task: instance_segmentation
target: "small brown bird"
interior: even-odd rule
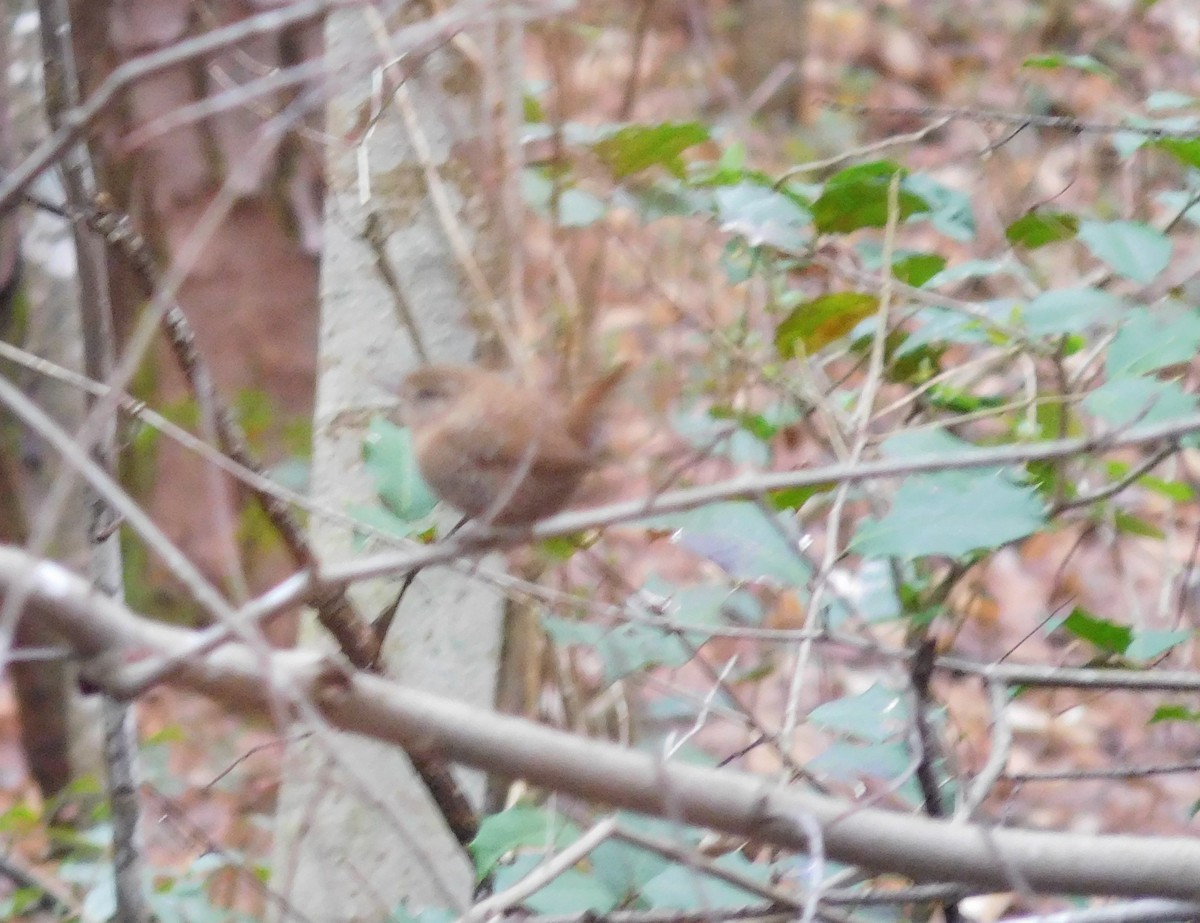
[[[416,458],[423,477],[438,497],[475,520],[497,526],[524,527],[563,509],[586,474],[596,465],[595,431],[600,407],[628,369],[624,363],[597,380],[569,403],[556,393],[515,384],[498,373],[471,366],[438,365],[422,368],[408,375],[400,389],[403,418],[412,431]]]

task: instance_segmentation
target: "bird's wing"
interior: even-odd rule
[[[490,392],[484,400],[462,402],[451,414],[456,418],[442,428],[445,433],[454,437],[455,448],[484,468],[511,468],[529,464],[530,470],[550,472],[575,469],[590,464],[592,454],[569,434],[562,412],[547,414],[544,408],[530,401],[522,389],[504,383],[503,393]],[[485,430],[490,438],[476,438],[473,434]]]

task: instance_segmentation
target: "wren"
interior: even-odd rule
[[[552,391],[516,384],[499,373],[472,366],[438,365],[424,367],[408,375],[400,387],[403,420],[412,432],[415,455],[423,478],[439,498],[478,522],[503,527],[525,527],[566,507],[585,475],[597,465],[595,440],[600,408],[628,369],[623,363],[594,382],[571,401]]]

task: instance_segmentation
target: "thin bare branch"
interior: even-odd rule
[[[662,761],[653,756],[573,735],[407,688],[369,674],[346,672],[311,650],[273,652],[266,666],[272,679],[297,692],[334,726],[593,800],[636,811],[670,817],[793,849],[807,849],[807,837],[793,819],[803,812],[821,826],[827,859],[902,874],[917,882],[960,881],[970,887],[1009,888],[1014,871],[1036,891],[1191,899],[1195,896],[1194,870],[1200,867],[1200,842],[1195,839],[1045,832],[939,820],[855,805],[788,787],[773,786],[757,776]],[[90,680],[103,687],[119,685],[131,662],[150,656],[172,656],[192,644],[193,632],[143,620],[115,602],[92,593],[87,583],[56,564],[36,560],[18,549],[0,548],[0,587],[9,587],[23,575],[32,583],[32,609],[89,660],[83,669]],[[239,709],[260,708],[271,699],[260,656],[239,643],[188,662],[175,677],[175,682]]]

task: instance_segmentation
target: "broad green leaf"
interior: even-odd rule
[[[801,253],[809,247],[812,237],[812,214],[789,195],[760,184],[748,181],[716,189],[714,195],[720,227],[723,232],[739,235],[752,247],[769,246],[787,253]]]
[[[1155,195],[1155,200],[1167,210],[1172,218],[1178,213],[1182,212],[1183,218],[1193,225],[1200,225],[1200,193],[1180,190],[1165,190]]]
[[[876,559],[864,560],[858,572],[858,584],[861,590],[855,609],[856,615],[869,624],[874,624],[899,618],[904,614],[895,583],[892,569],[888,562]]]
[[[996,260],[970,259],[955,264],[941,271],[928,282],[928,287],[933,288],[954,285],[963,281],[989,278],[1000,275],[1022,277],[1020,265],[1010,260]]]
[[[1061,53],[1052,53],[1027,57],[1022,63],[1023,68],[1048,70],[1055,69],[1072,69],[1095,75],[1104,77],[1110,80],[1115,80],[1117,75],[1113,70],[1090,55],[1065,55]]]
[[[903,741],[894,741],[864,744],[849,740],[836,740],[814,758],[806,761],[806,768],[823,778],[852,783],[868,778],[890,780],[898,779],[911,772],[912,756]],[[914,798],[915,792],[910,784],[900,789],[902,795],[910,800]]]
[[[697,189],[672,180],[665,180],[649,184],[639,184],[633,188],[621,186],[611,192],[611,206],[627,208],[639,216],[644,222],[649,223],[668,217],[690,216],[698,214],[710,214],[714,208],[711,190]]]
[[[818,230],[828,233],[844,233],[865,227],[884,227],[887,220],[888,189],[893,175],[906,172],[899,165],[886,161],[878,161],[844,169],[827,180],[823,191],[813,206],[813,217]],[[922,197],[902,186],[898,196],[898,210],[901,221],[915,214],[929,211],[930,207]]]
[[[607,210],[604,202],[595,196],[574,186],[566,186],[559,191],[557,222],[564,227],[588,227],[603,219]],[[554,188],[552,181],[538,170],[526,169],[519,175],[523,200],[535,211],[549,216],[553,205]]]
[[[371,421],[364,443],[363,452],[365,467],[375,478],[377,493],[387,509],[406,522],[428,516],[438,501],[421,477],[413,451],[411,433],[407,428],[398,427],[380,418]]]
[[[80,908],[85,919],[106,920],[112,919],[117,909],[114,879],[112,875],[99,875],[97,880],[87,891]]]
[[[747,429],[740,426],[731,426],[727,418],[715,417],[709,413],[681,411],[671,414],[670,421],[675,431],[693,446],[707,454],[728,458],[736,463],[755,468],[762,468],[769,461],[770,449],[766,442]]]
[[[1096,257],[1108,265],[1117,273],[1143,285],[1152,281],[1168,266],[1172,250],[1171,241],[1165,235],[1143,223],[1132,221],[1106,221],[1084,220],[1080,224],[1078,237]]]
[[[820,484],[803,487],[789,488],[773,491],[768,494],[768,500],[776,510],[796,510],[803,506],[813,496],[833,490],[836,485],[832,481]]]
[[[691,147],[709,140],[709,130],[699,122],[683,122],[652,125],[628,125],[618,129],[591,145],[593,151],[609,168],[616,178],[620,179],[654,166],[662,166],[681,179],[685,169],[680,153]]]
[[[1134,629],[1132,640],[1124,652],[1127,657],[1137,660],[1153,660],[1174,647],[1193,638],[1193,632],[1186,630],[1170,630]]]
[[[900,432],[886,439],[880,447],[880,453],[885,458],[902,459],[925,455],[951,456],[961,454],[969,454],[977,449],[974,445],[942,429],[920,429]]]
[[[802,355],[810,355],[851,332],[861,320],[878,312],[879,300],[875,295],[859,292],[840,292],[819,297],[796,306],[776,329],[775,342],[780,357],[787,359]]]
[[[893,274],[898,280],[914,287],[921,287],[938,274],[943,271],[946,265],[946,259],[940,255],[929,253],[911,253],[893,261]]]
[[[904,732],[907,710],[899,693],[885,688],[876,682],[862,693],[825,702],[812,709],[808,717],[811,722],[827,730],[839,732],[867,742],[880,743]]]
[[[1156,723],[1168,721],[1181,721],[1191,723],[1200,723],[1200,710],[1192,710],[1182,705],[1164,705],[1157,708],[1151,718],[1149,723]]]
[[[479,879],[485,877],[505,855],[518,848],[545,848],[565,845],[578,837],[578,830],[555,813],[530,805],[517,805],[500,812],[484,817],[480,824],[479,831],[469,846]]]
[[[940,183],[927,174],[917,173],[905,178],[901,191],[917,194],[929,207],[926,217],[937,231],[953,240],[965,242],[975,239],[976,227],[970,199],[967,195]]]
[[[1113,513],[1113,524],[1116,529],[1121,532],[1160,540],[1166,537],[1161,528],[1146,520],[1120,509],[1116,509]]]
[[[792,401],[780,401],[768,405],[760,414],[719,404],[710,408],[708,413],[715,420],[733,420],[741,427],[759,439],[765,441],[772,439],[781,429],[802,422],[806,416]]]
[[[1044,336],[1083,332],[1096,326],[1111,324],[1121,318],[1127,306],[1124,300],[1107,292],[1094,288],[1070,288],[1045,291],[1034,298],[1021,310],[1021,319],[1032,336]]]
[[[353,506],[348,508],[347,513],[366,528],[402,538],[413,537],[430,529],[430,519],[412,520],[403,519],[382,507]],[[360,544],[365,543],[366,530],[356,533]]]
[[[543,627],[549,637],[558,645],[584,644],[591,647],[602,662],[604,679],[609,683],[653,667],[678,667],[695,657],[695,651],[674,634],[659,627],[641,622],[628,622],[614,627],[602,626],[548,616],[543,619]]]
[[[892,275],[906,284],[916,287],[920,287],[943,270],[946,265],[946,260],[941,254],[900,248],[892,253]],[[883,267],[883,245],[878,239],[865,239],[856,243],[855,249],[864,267],[874,272],[880,272]]]
[[[982,344],[988,342],[988,336],[983,323],[960,312],[933,308],[920,310],[916,318],[918,326],[896,349],[896,358],[904,358],[920,350],[949,343]]]
[[[1026,214],[1009,225],[1006,229],[1006,237],[1011,244],[1033,249],[1055,242],[1071,239],[1076,235],[1079,227],[1079,218],[1072,213],[1044,210],[1037,210]]]
[[[564,914],[601,915],[615,908],[619,902],[620,896],[615,894],[593,874],[572,868],[552,878],[542,887],[521,902],[536,913],[551,915]],[[524,855],[497,869],[495,875],[495,887],[500,891],[512,886],[530,874],[545,857],[534,855]]]
[[[1198,101],[1197,97],[1172,90],[1157,90],[1150,93],[1147,97],[1145,103],[1147,110],[1152,111],[1167,109],[1176,109],[1194,107]]]
[[[756,896],[722,880],[705,875],[700,871],[688,867],[686,863],[674,863],[646,884],[642,890],[642,896],[654,910],[710,910],[716,908],[740,908],[762,900]],[[772,870],[764,864],[751,863],[739,854],[733,853],[716,859],[716,864],[737,872],[744,877],[766,884]]]
[[[1126,312],[1106,356],[1105,365],[1107,376],[1111,379],[1123,374],[1136,375],[1155,371],[1167,366],[1191,362],[1200,350],[1200,312],[1195,309],[1154,311],[1131,309]]]
[[[700,627],[713,627],[732,623],[743,624],[760,622],[762,617],[761,604],[747,591],[718,584],[683,587],[678,587],[655,575],[649,578],[643,586],[642,591],[663,599],[664,615],[677,622]]]
[[[658,854],[614,838],[605,841],[589,855],[596,877],[613,893],[625,900],[641,892],[644,885],[669,867],[670,862]],[[693,845],[697,837],[693,832],[674,823],[622,812],[619,819],[622,826],[659,839],[666,839],[682,845]]]
[[[1152,141],[1148,146],[1166,151],[1187,167],[1200,168],[1200,140],[1194,139],[1183,139],[1165,138]]]
[[[911,558],[929,555],[961,556],[980,550],[994,548],[1030,534],[1044,524],[1044,508],[1033,488],[1015,483],[1004,473],[993,470],[971,470],[912,476],[904,481],[897,492],[890,511],[879,519],[867,518],[862,521],[851,543],[852,549],[862,555]]]
[[[784,538],[784,528],[770,523],[758,505],[748,502],[726,502],[707,505],[684,513],[655,517],[647,522],[648,527],[674,530],[673,540],[681,546],[712,561],[733,577],[743,580],[764,580],[787,586],[804,586],[812,574],[810,568],[801,556],[800,551]]]
[[[1060,628],[1106,652],[1116,654],[1124,654],[1132,640],[1132,631],[1128,626],[1120,625],[1105,619],[1095,617],[1080,608],[1075,608],[1061,623]]]
[[[1083,407],[1089,412],[1114,427],[1126,426],[1135,422],[1156,423],[1172,420],[1195,412],[1197,408],[1196,396],[1185,393],[1177,382],[1142,376],[1123,376],[1108,381],[1089,393],[1083,402]]]
[[[1000,407],[1008,403],[1008,398],[1000,395],[990,396],[977,396],[949,385],[939,384],[929,389],[927,396],[932,407],[960,414],[965,414],[987,409]]]
[[[1188,484],[1178,481],[1167,481],[1151,475],[1144,475],[1136,480],[1139,485],[1164,497],[1174,502],[1183,503],[1191,501],[1196,495],[1194,489]],[[1108,477],[1115,480],[1125,477],[1131,469],[1130,463],[1109,460],[1105,463],[1104,467]]]

